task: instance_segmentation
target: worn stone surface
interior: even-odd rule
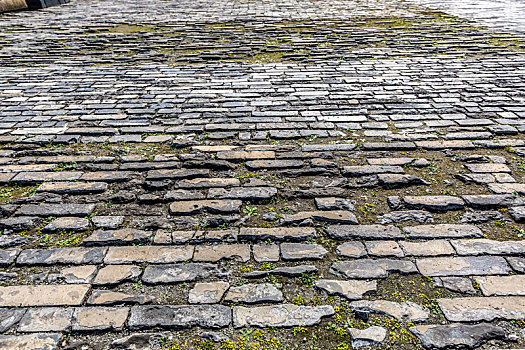
[[[121,330],[128,316],[129,309],[125,307],[83,307],[81,308],[75,308],[73,319],[72,330],[78,331],[109,330]]]
[[[186,264],[148,265],[143,273],[142,280],[146,283],[150,283],[154,284],[161,283],[188,282],[207,278],[217,273],[218,271],[216,266],[211,264],[201,264],[190,263]]]
[[[367,281],[349,280],[345,281],[335,280],[327,280],[324,279],[315,281],[314,286],[324,291],[330,295],[335,295],[342,296],[348,299],[352,300],[356,300],[361,299],[366,295],[375,293],[377,290],[377,285],[376,281]]]
[[[404,274],[413,273],[417,272],[416,266],[411,261],[388,259],[360,259],[360,260],[337,262],[331,265],[330,272],[347,278],[369,279],[370,278],[385,278],[390,274],[388,273],[396,272]]]
[[[430,312],[428,309],[410,301],[399,303],[382,300],[368,301],[361,300],[363,301],[355,301],[350,304],[352,310],[360,312],[368,312],[384,314],[389,317],[393,317],[403,322],[422,322],[426,320],[430,317]]]
[[[131,329],[145,329],[157,327],[174,328],[188,328],[196,326],[207,328],[223,328],[230,324],[232,319],[230,307],[219,305],[197,305],[193,306],[183,305],[178,306],[164,305],[156,305],[154,306],[135,306],[131,308],[128,324]]]
[[[51,308],[33,309],[29,309],[20,322],[17,329],[21,332],[59,332],[67,330],[71,326],[71,322],[73,313],[73,308],[68,309],[56,307],[49,307]]]
[[[230,287],[224,299],[225,302],[253,304],[258,303],[266,303],[283,302],[283,295],[280,290],[271,284],[267,283],[262,283],[260,284],[248,284],[236,287]]]
[[[514,275],[510,276],[490,276],[476,277],[475,280],[478,284],[483,294],[487,296],[503,296],[508,295],[525,296],[525,276],[521,275]]]
[[[52,350],[56,349],[62,336],[61,334],[57,333],[36,333],[38,334],[18,335],[0,335],[0,346],[4,349],[13,350],[17,349],[44,350]]]
[[[21,309],[10,309],[2,308],[4,309],[0,309],[0,332],[4,332],[10,329],[21,320],[24,315],[26,311],[27,310]]]
[[[397,227],[388,225],[389,226],[377,225],[346,225],[344,226],[331,226],[327,228],[327,233],[331,238],[339,240],[364,239],[400,239],[405,238]]]
[[[470,322],[485,321],[489,322],[495,319],[505,319],[509,320],[516,319],[520,319],[525,317],[525,297],[513,296],[515,297],[470,297],[451,299],[441,299],[438,301],[440,307],[443,312],[446,319],[452,322]]]
[[[229,284],[226,282],[217,281],[219,282],[203,283],[196,283],[193,289],[189,291],[188,298],[188,302],[191,304],[215,304],[220,302],[226,291],[229,287]]]
[[[0,306],[5,307],[32,306],[45,306],[80,305],[83,301],[88,291],[90,286],[86,284],[78,284],[76,285],[36,285],[14,286],[0,287]]]
[[[387,335],[387,329],[377,326],[374,326],[364,329],[348,328],[349,335],[352,339],[352,347],[357,348],[381,345],[385,340]]]
[[[421,325],[409,328],[419,339],[425,348],[433,348],[442,349],[456,347],[476,348],[491,339],[503,338],[506,332],[500,327],[485,323],[474,325],[457,324],[443,325]]]
[[[233,308],[233,323],[234,327],[245,327],[249,326],[262,327],[290,327],[303,325],[304,326],[310,326],[319,323],[323,317],[334,315],[334,309],[327,305],[318,307],[304,306],[299,306],[292,304],[283,304],[278,306],[245,307],[237,306]]]
[[[416,264],[419,270],[423,275],[430,276],[458,276],[481,275],[491,275],[508,274],[510,269],[504,258],[493,256],[483,256],[481,257],[446,257],[426,258],[416,259]]]
[[[282,243],[280,247],[281,254],[282,260],[319,260],[324,258],[328,252],[325,248],[320,245],[314,244],[290,243]]]

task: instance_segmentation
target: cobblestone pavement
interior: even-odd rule
[[[525,33],[525,2],[521,0],[477,0],[473,1],[463,0],[409,0],[419,5],[426,6],[462,17],[468,18],[482,23],[490,27],[507,30],[515,32]]]
[[[212,1],[131,1],[81,0],[36,12],[7,13],[0,17],[0,332],[0,349],[349,349],[363,347],[382,349],[463,348],[504,349],[525,348],[525,39],[517,34],[494,31],[457,17],[398,0]]]

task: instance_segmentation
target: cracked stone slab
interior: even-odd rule
[[[118,331],[122,329],[129,313],[129,308],[125,307],[111,307],[98,306],[94,307],[78,307],[74,309],[72,328],[73,331],[105,331],[109,330],[114,331]]]
[[[155,264],[165,264],[181,262],[190,260],[193,256],[194,246],[130,246],[128,247],[109,247],[105,258],[104,259],[104,263],[109,264],[126,264],[141,263],[145,262]]]
[[[478,284],[484,296],[505,296],[510,295],[521,296],[525,296],[525,275],[513,275],[509,276],[490,276],[476,277],[475,280]]]
[[[0,335],[0,348],[8,350],[18,350],[22,349],[27,350],[53,350],[57,349],[62,335],[57,333],[36,333],[38,334],[20,335]]]
[[[194,287],[190,291],[188,295],[188,302],[191,304],[215,304],[220,302],[225,293],[229,287],[229,283],[221,281],[206,283],[196,283]]]
[[[281,249],[281,256],[283,260],[320,260],[324,258],[328,252],[323,246],[316,244],[290,243],[282,243],[280,247]]]
[[[403,201],[405,206],[410,209],[423,209],[431,211],[443,211],[460,210],[464,208],[464,202],[461,198],[452,196],[404,196]]]
[[[155,284],[164,283],[187,282],[204,279],[216,274],[219,272],[216,266],[211,264],[197,263],[187,263],[189,264],[148,265],[144,271],[142,278],[143,283]]]
[[[387,278],[390,273],[396,272],[404,274],[417,273],[416,266],[411,261],[390,259],[361,259],[357,260],[338,262],[333,263],[330,269],[330,273],[351,279]]]
[[[225,302],[253,304],[258,303],[272,303],[281,302],[284,300],[282,292],[278,288],[271,284],[267,283],[262,283],[260,284],[247,284],[235,287],[230,287],[224,299]]]
[[[0,332],[5,332],[19,322],[27,311],[24,309],[16,308],[8,309],[4,308],[0,310]]]
[[[439,325],[422,325],[408,328],[409,330],[417,336],[425,348],[432,349],[459,348],[457,347],[477,348],[489,340],[498,339],[505,337],[505,332],[503,328],[486,323],[472,325],[461,324]]]
[[[140,267],[133,265],[107,265],[100,269],[97,274],[93,282],[94,285],[110,285],[119,284],[126,281],[136,281],[141,273]]]
[[[383,300],[378,300],[370,301],[360,300],[358,301],[354,301],[350,303],[351,310],[355,312],[363,312],[367,313],[369,312],[383,314],[389,317],[393,317],[402,322],[425,322],[430,316],[430,312],[427,308],[410,301],[400,303]]]
[[[198,214],[204,212],[216,213],[221,214],[236,213],[240,212],[240,209],[242,205],[242,200],[198,200],[194,201],[175,202],[170,205],[170,214],[175,215],[187,215]]]
[[[89,284],[76,284],[74,285],[27,285],[0,287],[0,306],[5,307],[34,306],[45,306],[80,305],[83,301],[90,288]]]
[[[421,274],[432,277],[447,276],[459,276],[482,275],[502,275],[510,273],[510,268],[504,258],[495,256],[480,256],[478,257],[441,257],[416,259],[416,264]]]
[[[283,327],[306,326],[311,326],[320,323],[321,318],[331,316],[335,313],[333,307],[328,305],[315,307],[307,306],[299,306],[292,304],[283,304],[272,306],[250,307],[252,308],[237,306],[233,308],[233,324],[235,328],[246,327]]]
[[[23,204],[17,211],[14,215],[21,216],[32,216],[49,217],[76,216],[83,217],[87,216],[92,213],[95,208],[95,204],[37,204],[39,205],[31,204]]]
[[[342,240],[363,239],[367,240],[374,239],[402,239],[405,237],[397,227],[390,225],[340,225],[338,226],[329,226],[326,231],[329,237],[338,240]]]
[[[525,241],[499,241],[487,239],[466,239],[462,240],[452,240],[451,243],[459,255],[484,255],[488,254],[501,255],[521,255],[525,254]]]
[[[133,243],[136,244],[141,244],[148,243],[152,234],[153,233],[135,229],[125,228],[127,229],[111,230],[98,230],[94,231],[91,235],[83,239],[82,243],[87,246],[100,245],[124,245]]]
[[[20,332],[61,332],[65,331],[70,327],[73,313],[73,309],[71,308],[47,307],[49,308],[33,309],[28,309],[21,321],[17,329]]]
[[[387,334],[387,328],[377,326],[373,326],[365,329],[349,328],[348,330],[349,334],[352,339],[352,348],[355,349],[363,347],[375,346],[379,346],[385,341]]]
[[[49,282],[55,282],[71,284],[80,284],[91,283],[97,272],[97,267],[94,265],[81,265],[62,269],[59,273],[55,274],[51,274],[47,277]]]
[[[242,277],[249,278],[259,278],[264,277],[268,275],[277,275],[289,277],[296,277],[301,275],[307,273],[317,272],[318,269],[314,266],[310,265],[297,265],[299,266],[283,267],[279,267],[274,269],[268,270],[257,270],[250,272],[244,273]]]
[[[21,252],[16,261],[16,265],[43,265],[66,264],[84,265],[89,264],[101,264],[107,251],[107,247],[83,248],[76,248],[64,248],[42,249],[26,249]]]
[[[485,321],[489,322],[497,319],[512,320],[525,318],[525,297],[517,296],[506,296],[504,297],[469,297],[450,299],[439,299],[438,303],[446,319],[452,322],[474,322]]]
[[[198,262],[217,262],[223,259],[238,260],[244,262],[250,261],[251,251],[250,246],[246,244],[225,244],[221,245],[202,245],[196,246],[193,258],[193,261]]]
[[[145,329],[159,327],[169,328],[173,329],[188,328],[198,326],[204,328],[210,328],[214,329],[226,327],[230,325],[232,319],[232,315],[230,307],[219,305],[179,305],[175,306],[167,305],[155,305],[153,306],[135,306],[131,308],[128,324],[130,329]]]
[[[332,280],[322,279],[314,282],[315,287],[324,291],[330,295],[334,295],[341,296],[347,299],[352,300],[356,300],[363,299],[364,296],[378,292],[377,291],[377,281],[346,280]]]
[[[143,295],[136,295],[119,292],[116,292],[108,290],[96,290],[95,288],[92,292],[86,303],[88,305],[110,305],[133,304],[146,304],[151,302],[153,298]]]
[[[278,227],[276,228],[241,228],[238,235],[238,240],[257,241],[265,241],[269,240],[276,241],[305,241],[316,237],[317,235],[315,229],[311,227]]]
[[[438,224],[436,225],[423,225],[407,227],[403,228],[404,231],[409,239],[423,239],[446,238],[458,238],[479,237],[483,237],[482,231],[477,227],[473,225],[459,224]]]

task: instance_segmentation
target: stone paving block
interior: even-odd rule
[[[424,239],[447,238],[458,238],[479,237],[483,237],[482,231],[477,227],[473,225],[457,224],[439,224],[435,225],[423,225],[407,227],[403,228],[409,239]]]
[[[55,274],[50,274],[48,277],[48,281],[53,282],[65,283],[70,284],[80,284],[91,283],[93,279],[97,273],[97,269],[96,265],[82,265],[80,266],[75,266],[62,269],[59,273]]]
[[[189,263],[185,264],[150,265],[145,268],[142,278],[142,282],[153,284],[164,283],[189,282],[205,279],[217,274],[218,270],[216,266],[212,264],[196,263]]]
[[[26,311],[25,309],[5,308],[0,309],[0,332],[4,332],[10,329],[21,320],[24,315]]]
[[[77,182],[61,182],[55,183],[51,182],[47,182],[42,184],[37,188],[37,192],[46,192],[62,194],[67,194],[72,195],[79,194],[100,193],[106,191],[109,186],[105,183],[93,183],[85,182],[87,183]]]
[[[82,243],[87,246],[102,245],[117,245],[140,244],[148,243],[150,241],[151,233],[145,231],[133,229],[129,229],[109,230],[98,230],[94,231],[91,235],[83,239]]]
[[[36,333],[38,334],[20,335],[0,335],[0,347],[7,350],[16,350],[20,349],[35,350],[52,350],[57,349],[60,340],[62,335],[58,333]]]
[[[112,330],[117,331],[122,329],[129,313],[129,308],[123,307],[101,307],[78,307],[74,309],[72,329],[74,331],[93,331]]]
[[[511,276],[490,276],[476,277],[475,280],[478,284],[484,296],[504,296],[508,295],[525,296],[525,275],[513,275]]]
[[[21,216],[59,217],[68,216],[79,217],[83,217],[87,216],[92,213],[95,208],[95,204],[41,204],[37,205],[33,204],[24,204],[17,210],[16,215]]]
[[[397,227],[390,225],[339,225],[337,226],[329,226],[326,231],[329,236],[334,239],[341,240],[363,239],[367,240],[376,239],[404,239],[404,236]]]
[[[500,241],[485,239],[464,239],[462,240],[451,240],[450,242],[459,255],[484,255],[488,254],[497,255],[521,255],[525,254],[525,241]]]
[[[406,207],[410,209],[423,209],[431,211],[439,211],[460,210],[464,208],[464,203],[462,199],[457,197],[451,196],[403,196],[403,201]]]
[[[92,291],[90,296],[86,302],[87,305],[110,305],[133,304],[144,304],[149,303],[153,300],[150,297],[142,295],[136,295],[119,292],[115,292],[108,290],[104,290],[96,289]]]
[[[98,272],[93,282],[94,285],[108,285],[119,284],[126,281],[136,281],[141,273],[141,269],[137,266],[131,265],[108,265],[101,268]]]
[[[241,228],[238,236],[239,240],[258,241],[265,241],[269,240],[276,241],[305,241],[316,237],[316,232],[314,228],[307,227],[295,228],[289,228],[279,227],[277,228]]]
[[[42,249],[26,249],[21,252],[16,261],[16,265],[43,265],[66,264],[84,265],[89,264],[101,264],[107,251],[107,247],[97,247],[95,248],[64,248]]]
[[[175,306],[167,305],[156,305],[154,306],[135,306],[131,308],[128,324],[131,329],[146,329],[158,327],[171,328],[189,328],[197,326],[204,328],[209,328],[214,329],[228,327],[231,323],[232,318],[230,307],[219,305],[179,305]]]
[[[422,275],[429,276],[459,276],[482,275],[496,275],[507,274],[510,272],[510,268],[504,258],[495,256],[482,256],[478,257],[441,257],[416,259],[416,264]]]
[[[328,252],[323,246],[315,244],[289,243],[284,243],[280,244],[281,256],[283,260],[320,260],[324,258]]]
[[[109,264],[116,264],[149,263],[167,264],[181,262],[190,260],[193,256],[194,247],[190,246],[177,247],[141,246],[131,246],[127,247],[109,247],[105,258],[104,259],[104,263]]]
[[[238,260],[244,262],[250,260],[251,254],[251,250],[249,245],[241,244],[230,244],[226,245],[200,245],[196,247],[194,252],[193,261],[198,262],[217,262],[223,259],[229,259]]]
[[[216,282],[206,283],[196,283],[193,289],[189,291],[188,298],[188,302],[191,304],[215,304],[220,302],[226,291],[229,287],[229,283],[221,281]]]
[[[325,291],[329,295],[334,295],[341,296],[347,299],[352,300],[356,300],[363,299],[365,295],[376,293],[377,289],[377,282],[375,281],[348,280],[344,281],[338,280],[330,280],[322,279],[314,282],[314,286],[319,289]]]
[[[284,300],[282,292],[278,288],[271,284],[267,283],[261,283],[259,284],[247,284],[240,286],[234,286],[230,287],[224,298],[224,302],[241,303],[251,304],[260,303],[274,303],[281,302]]]
[[[431,240],[433,241],[412,242],[408,242],[400,241],[399,244],[407,256],[429,256],[450,255],[454,255],[455,251],[451,244],[445,240]]]
[[[84,218],[72,217],[59,217],[52,221],[44,227],[42,229],[43,232],[51,232],[72,231],[76,232],[81,231],[87,231],[89,228],[89,220]]]
[[[283,304],[277,306],[245,307],[237,306],[233,308],[233,324],[235,328],[252,326],[253,327],[282,327],[309,326],[317,324],[321,321],[321,318],[330,316],[334,314],[334,309],[328,305],[316,307],[306,306],[299,306],[292,304]]]
[[[430,316],[430,311],[426,308],[410,301],[400,303],[382,300],[369,301],[361,300],[351,302],[350,305],[351,310],[355,312],[368,312],[384,314],[388,317],[392,317],[402,322],[422,322],[427,320]]]
[[[216,213],[221,214],[234,213],[238,213],[242,205],[242,201],[238,200],[196,200],[198,201],[176,202],[172,203],[169,208],[172,215],[189,215],[198,214],[204,212]]]
[[[425,348],[431,348],[442,349],[456,347],[477,348],[489,340],[501,338],[505,337],[505,332],[503,328],[485,323],[474,325],[457,324],[443,325],[419,325],[408,329],[418,337]]]
[[[255,261],[260,262],[275,262],[279,261],[280,255],[280,249],[279,245],[275,244],[257,244],[252,246],[252,251]]]
[[[17,329],[20,332],[62,332],[68,330],[71,326],[71,321],[74,309],[70,308],[48,307],[48,308],[35,309],[33,308],[28,309],[21,321]]]
[[[403,274],[416,273],[417,271],[416,266],[411,261],[388,259],[357,259],[359,260],[337,262],[333,263],[330,269],[330,273],[351,279],[385,278],[391,273],[395,272]]]
[[[525,297],[515,296],[507,296],[505,297],[469,297],[450,299],[439,299],[438,303],[446,319],[452,322],[476,322],[485,321],[489,322],[495,319],[511,320],[516,319],[520,319],[525,317]]]
[[[84,284],[78,284],[74,285],[26,285],[16,286],[0,287],[0,306],[5,307],[34,306],[57,306],[68,305],[72,306],[81,304],[90,288],[90,285]]]

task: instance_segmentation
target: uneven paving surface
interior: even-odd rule
[[[525,347],[525,40],[517,34],[502,32],[398,0],[360,1],[129,1],[81,0],[41,11],[3,14],[0,18],[0,266],[0,349],[324,349],[521,348]]]

